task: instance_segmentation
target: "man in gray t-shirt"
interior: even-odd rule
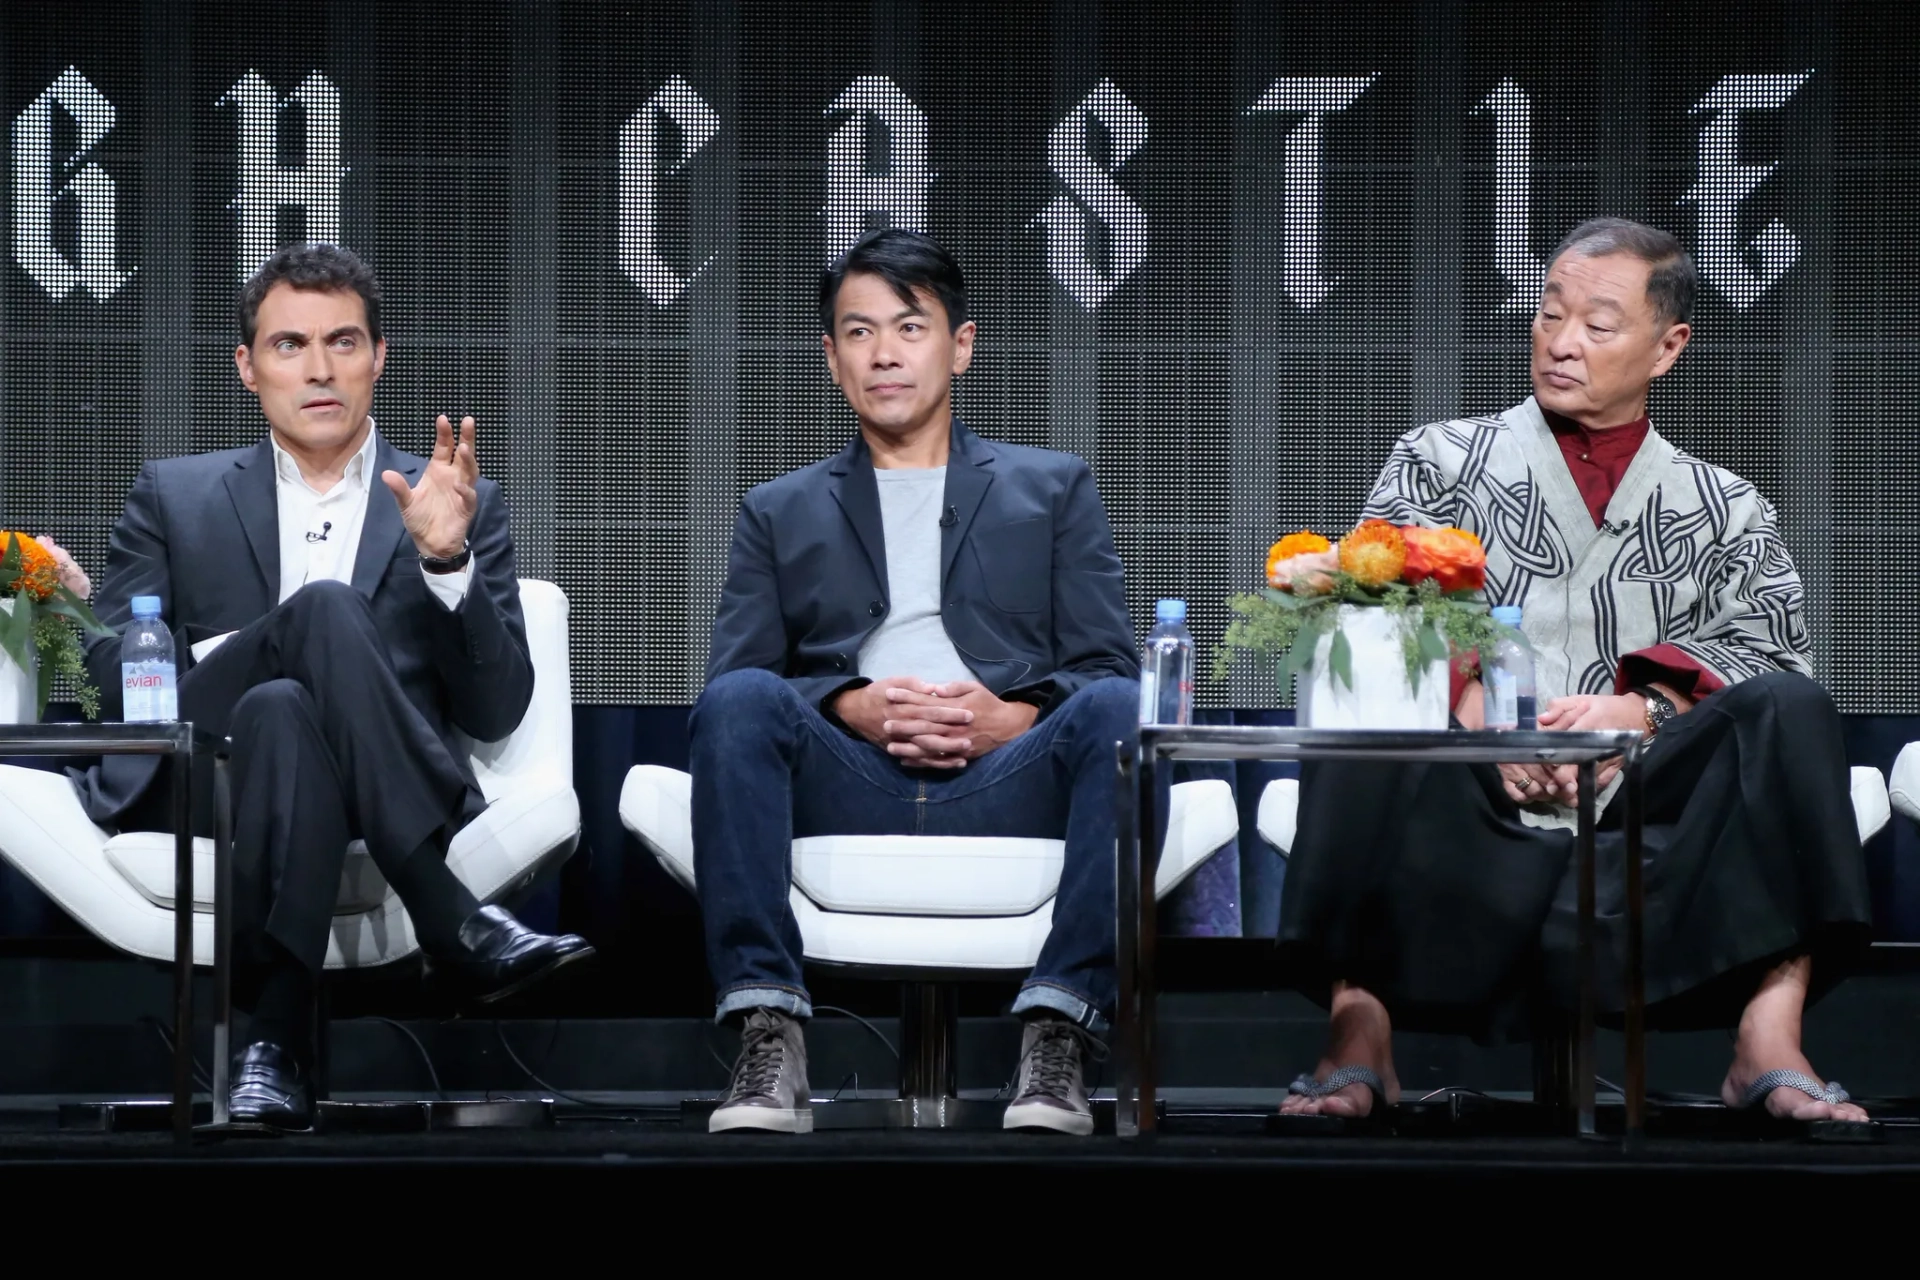
[[[875,469],[887,560],[888,593],[892,607],[860,646],[858,673],[870,681],[908,672],[931,685],[970,680],[974,677],[954,647],[942,621],[939,579],[941,528],[947,467]]]
[[[1063,838],[1066,851],[1047,940],[1013,1007],[1026,1023],[1007,1127],[1091,1133],[1083,1059],[1113,1007],[1115,744],[1136,732],[1139,674],[1111,532],[1086,463],[1072,455],[989,442],[953,417],[951,381],[969,365],[975,333],[958,264],[923,234],[888,230],[866,238],[824,274],[821,291],[824,354],[859,423],[859,436],[840,454],[757,487],[744,496],[710,654],[708,686],[692,713],[694,861],[719,1018],[742,1026],[742,1048],[731,1086],[709,1127],[810,1131],[802,1022],[811,1015],[798,925],[789,904],[791,839],[829,833]]]

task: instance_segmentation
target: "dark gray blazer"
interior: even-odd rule
[[[942,527],[941,590],[946,631],[963,661],[996,696],[1037,703],[1043,716],[1084,685],[1106,676],[1138,677],[1139,668],[1125,607],[1122,567],[1089,467],[1075,455],[983,440],[954,419]],[[889,608],[883,525],[870,451],[859,436],[838,455],[755,487],[742,498],[708,664],[708,680],[737,669],[763,668],[784,677],[824,711],[839,692],[870,683],[857,674],[857,654]]]
[[[401,685],[465,771],[467,759],[452,735],[457,728],[478,741],[498,741],[516,729],[530,702],[533,682],[507,509],[497,484],[483,477],[478,483],[478,508],[468,537],[473,551],[468,590],[458,610],[446,610],[430,593],[396,503],[377,477],[390,468],[416,482],[426,462],[380,439],[351,584],[368,599]],[[130,623],[133,596],[158,595],[176,642],[176,660],[183,674],[191,664],[189,644],[248,626],[274,608],[280,595],[279,534],[274,461],[270,440],[253,447],[149,462],[141,471],[111,537],[103,586],[93,605],[102,622],[119,633]],[[95,821],[109,822],[140,797],[158,767],[153,757],[110,757],[111,767],[93,770],[83,793]],[[120,640],[116,637],[91,637],[85,654],[89,675],[101,691],[103,719],[121,717]]]

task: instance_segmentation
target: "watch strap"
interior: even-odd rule
[[[1646,729],[1648,739],[1656,736],[1664,725],[1678,714],[1678,708],[1668,696],[1651,686],[1635,686],[1632,691],[1641,695],[1646,703]]]
[[[463,539],[463,548],[455,556],[445,558],[431,557],[421,553],[418,558],[424,570],[430,573],[442,574],[457,572],[469,566],[472,556],[471,542]]]

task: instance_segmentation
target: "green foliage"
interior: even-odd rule
[[[1352,657],[1350,641],[1335,628],[1341,604],[1383,608],[1398,621],[1409,682],[1417,693],[1428,662],[1452,658],[1467,666],[1474,652],[1491,644],[1506,628],[1493,620],[1481,592],[1443,593],[1431,578],[1413,587],[1395,582],[1379,588],[1366,587],[1344,572],[1334,572],[1331,591],[1316,596],[1269,590],[1232,597],[1227,604],[1234,617],[1213,656],[1212,679],[1225,680],[1236,652],[1276,663],[1276,675],[1284,691],[1290,688],[1292,676],[1311,670],[1320,636],[1333,632],[1327,658],[1334,678],[1352,688]]]
[[[83,714],[89,720],[97,719],[100,712],[100,693],[88,678],[84,663],[84,650],[73,628],[60,617],[43,615],[34,622],[33,641],[39,656],[37,707],[43,714],[55,677],[65,677],[74,689]]]
[[[99,692],[87,678],[78,631],[111,636],[113,632],[101,624],[85,602],[64,586],[57,587],[52,597],[42,603],[25,594],[11,595],[11,584],[20,578],[24,558],[17,538],[9,537],[0,559],[0,597],[11,602],[11,610],[0,610],[0,660],[10,660],[24,670],[38,660],[36,715],[43,714],[56,678],[66,677],[73,685],[84,715],[91,720],[99,716]]]

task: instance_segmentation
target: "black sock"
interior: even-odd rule
[[[479,902],[446,866],[446,850],[442,837],[436,836],[411,854],[388,880],[406,907],[422,946],[429,954],[449,951],[456,945],[458,929],[479,907]]]
[[[303,1063],[313,1062],[313,1026],[316,997],[316,977],[307,967],[277,943],[269,942],[268,946],[275,954],[254,973],[247,984],[254,994],[249,1033],[250,1041],[270,1041],[293,1053]]]

